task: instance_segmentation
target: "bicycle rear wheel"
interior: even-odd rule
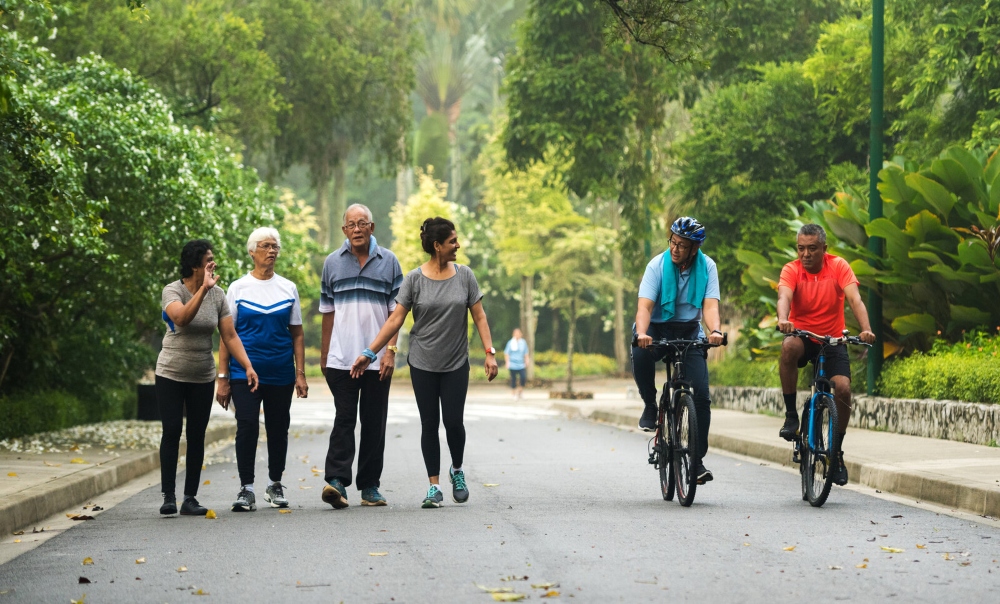
[[[813,507],[820,507],[827,501],[833,482],[832,470],[835,452],[833,450],[834,436],[837,423],[837,411],[833,396],[828,393],[818,393],[813,411],[808,420],[808,432],[803,437],[804,442],[802,460],[804,467],[803,479],[806,487],[806,498]]]
[[[672,416],[671,429],[673,449],[673,474],[675,479],[678,501],[681,505],[687,507],[693,503],[697,484],[697,479],[693,471],[693,461],[698,449],[698,433],[694,402],[689,392],[681,391],[676,394]]]

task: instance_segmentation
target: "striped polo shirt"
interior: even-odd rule
[[[330,368],[348,370],[360,354],[375,338],[391,312],[395,309],[397,295],[403,280],[403,275],[397,258],[389,249],[379,247],[373,235],[370,242],[368,259],[363,268],[351,250],[350,240],[346,240],[340,249],[330,254],[325,261],[322,276],[319,312],[324,313],[335,312],[334,324],[326,366]],[[369,370],[378,370],[384,349],[378,353],[378,359],[369,366]]]

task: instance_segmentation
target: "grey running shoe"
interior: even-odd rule
[[[469,497],[469,492],[467,488],[464,472],[463,470],[454,471],[451,467],[449,473],[453,488],[453,501],[456,503],[465,503]]]
[[[790,415],[786,414],[785,420],[783,425],[779,432],[779,436],[789,442],[794,441],[798,433],[800,426],[798,415]]]
[[[330,505],[335,509],[341,509],[349,506],[346,493],[346,489],[339,479],[333,478],[324,488],[322,492],[322,500]]]
[[[421,508],[439,508],[443,500],[443,494],[438,486],[432,484],[429,488],[426,496],[422,504]]]
[[[180,510],[180,515],[204,516],[208,513],[208,509],[200,505],[194,496],[190,497],[186,497],[182,503]]]
[[[286,508],[290,505],[283,493],[283,485],[279,482],[268,486],[265,491],[264,498],[265,501],[275,508]]]
[[[236,512],[256,511],[255,498],[255,494],[247,489],[242,488],[238,495],[236,500],[232,505],[231,510]]]
[[[834,466],[831,471],[834,484],[841,486],[843,486],[847,484],[849,480],[847,469],[843,459],[843,452],[838,452],[834,457],[832,464]]]
[[[361,504],[364,506],[387,506],[387,501],[380,493],[377,487],[369,487],[362,489],[361,497],[362,499]]]
[[[175,495],[172,491],[171,493],[162,493],[164,501],[160,508],[160,515],[170,515],[177,514],[178,510],[177,508]]]
[[[657,409],[655,405],[646,405],[640,418],[638,426],[642,431],[651,432],[656,429]]]

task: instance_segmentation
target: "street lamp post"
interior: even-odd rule
[[[883,110],[884,88],[884,0],[873,0],[873,11],[871,45],[872,49],[871,82],[871,103],[869,176],[869,213],[870,221],[883,216],[882,200],[878,187],[878,173],[882,169],[883,157]],[[870,321],[876,340],[868,355],[867,391],[869,395],[874,395],[881,372],[884,354],[882,299],[880,293],[880,287],[877,283],[868,293],[868,308]],[[868,241],[868,249],[878,257],[882,257],[883,241],[878,237],[870,237]]]

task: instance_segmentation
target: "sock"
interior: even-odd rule
[[[834,451],[842,453],[842,449],[843,441],[847,433],[836,433],[835,436]]]
[[[786,410],[786,416],[793,416],[797,417],[798,415],[796,407],[796,393],[786,394],[788,393],[783,393],[783,397]]]
[[[455,474],[462,471],[462,469],[461,467],[455,468],[454,465],[451,469],[451,474]]]
[[[271,481],[269,485],[273,487],[280,484],[280,481]]]
[[[251,483],[246,485],[241,485],[241,489],[242,488],[250,492],[250,493],[254,493],[254,487]]]

